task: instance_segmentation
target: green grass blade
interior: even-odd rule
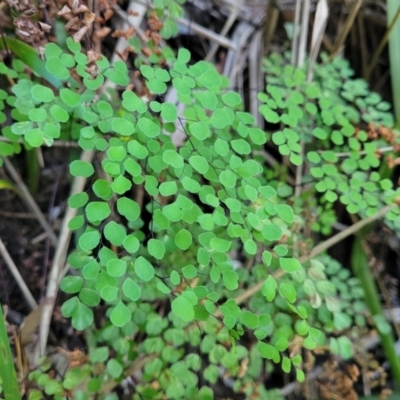
[[[398,73],[400,66],[400,49],[399,45],[400,29],[400,20],[398,20],[393,27],[389,40],[389,53],[391,77],[394,109],[396,126],[398,129],[400,125],[400,74]],[[389,26],[395,17],[400,6],[399,1],[397,0],[387,0],[387,21]]]
[[[0,305],[0,375],[2,379],[2,383],[3,393],[6,400],[19,400],[21,399],[17,377],[11,352],[9,344],[8,337],[5,325],[1,303]]]
[[[37,75],[43,78],[56,88],[58,89],[62,87],[63,83],[58,79],[48,72],[45,67],[45,62],[41,60],[35,49],[27,44],[19,40],[12,38],[8,37],[4,37],[0,39],[0,50],[5,50],[7,49],[34,71]]]
[[[364,291],[364,300],[369,310],[370,314],[374,317],[378,317],[385,318],[383,312],[374,278],[368,264],[368,258],[362,246],[361,239],[362,232],[360,235],[355,237],[355,241],[353,245],[351,259],[352,267],[355,274],[359,280]],[[394,338],[392,332],[383,332],[378,330],[378,332],[385,355],[390,365],[394,380],[400,388],[400,360],[396,352]]]

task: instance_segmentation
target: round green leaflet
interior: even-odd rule
[[[146,175],[145,180],[145,186],[144,184],[145,189],[150,195],[151,196],[157,196],[159,192],[157,186],[159,182],[155,176],[151,175]]]
[[[52,74],[56,77],[61,80],[67,80],[70,76],[69,70],[66,68],[59,57],[60,56],[51,56],[47,58],[46,62],[46,66],[45,66],[47,71]]]
[[[271,275],[270,274],[264,283],[261,292],[266,298],[269,302],[273,301],[276,295],[277,285],[275,278]]]
[[[160,81],[164,82],[168,82],[170,79],[170,75],[167,70],[160,68],[159,68],[155,70],[155,78],[159,80]],[[169,103],[165,103],[163,104],[167,104]]]
[[[170,181],[172,182],[162,182],[159,188],[160,194],[163,196],[170,196],[176,194],[178,188],[177,185],[178,184],[174,181]]]
[[[259,323],[259,317],[251,312],[246,310],[244,311],[243,311],[240,317],[240,321],[247,327],[250,329],[255,329],[258,327]]]
[[[75,66],[75,61],[73,56],[69,54],[62,54],[61,57],[62,62],[66,68],[71,68]]]
[[[50,108],[50,112],[51,114],[54,118],[55,119],[60,122],[63,123],[67,122],[69,119],[69,113],[63,108],[56,104]]]
[[[222,100],[227,106],[231,107],[235,107],[241,104],[242,103],[242,99],[240,95],[238,93],[234,92],[227,92],[222,95]]]
[[[236,153],[243,155],[250,154],[251,150],[251,146],[250,145],[246,140],[242,139],[235,139],[237,140],[233,140],[230,142],[233,149]]]
[[[213,113],[210,119],[211,124],[216,128],[218,129],[222,129],[229,125],[231,123],[231,119],[229,117],[225,109],[219,108],[217,108]]]
[[[157,288],[160,292],[165,294],[169,294],[171,293],[171,289],[167,286],[161,281],[158,281],[157,284]]]
[[[244,191],[246,195],[247,198],[252,202],[256,201],[258,197],[258,193],[257,189],[253,186],[249,185],[246,185],[244,189]]]
[[[108,102],[101,100],[99,101],[98,101],[96,105],[99,115],[103,118],[109,118],[113,116],[113,109],[111,105]]]
[[[255,121],[253,116],[249,113],[247,112],[237,111],[235,114],[243,124],[250,125],[254,124]]]
[[[79,301],[78,305],[75,311],[72,316],[72,320],[71,321],[74,328],[78,330],[82,330],[86,328],[92,324],[94,319],[93,314],[93,313],[87,306],[83,304]]]
[[[116,70],[110,69],[106,71],[105,70],[104,76],[106,77],[114,83],[121,86],[127,86],[129,83],[129,75],[125,72],[121,72]]]
[[[127,306],[121,301],[114,307],[110,315],[110,319],[113,324],[117,327],[122,327],[126,325],[131,319],[132,315],[131,312]]]
[[[181,168],[184,166],[184,162],[183,157],[174,150],[165,150],[163,154],[163,161],[167,164],[175,168]]]
[[[111,197],[112,193],[111,185],[110,184],[107,180],[103,179],[97,179],[95,183],[93,184],[92,188],[97,197],[98,197],[102,199],[107,200]]]
[[[210,89],[221,86],[221,78],[218,72],[211,68],[210,69],[203,73],[198,79],[199,83],[205,87],[205,88]]]
[[[153,215],[153,220],[159,229],[166,229],[169,227],[170,223],[168,219],[166,217],[162,212],[161,210],[155,210],[154,214]]]
[[[140,244],[139,239],[138,241],[137,237],[132,234],[126,236],[123,242],[123,246],[127,252],[128,251],[130,253],[135,253],[139,250]]]
[[[6,143],[0,143],[0,156],[2,156],[6,157],[14,154],[14,147],[12,144]]]
[[[159,240],[151,238],[148,242],[147,247],[150,255],[154,257],[159,260],[162,260],[164,256],[165,252],[165,248],[163,243]]]
[[[115,222],[116,221],[111,221],[106,224],[106,225],[104,229],[104,235],[113,245],[117,246],[121,246],[126,236],[126,231],[124,226]]]
[[[192,279],[196,277],[197,275],[197,270],[194,266],[190,264],[190,265],[185,266],[182,270],[182,272],[185,278],[188,279]]]
[[[101,74],[100,74],[93,78],[90,76],[86,76],[83,78],[83,82],[86,88],[94,91],[100,88],[104,82],[104,76]]]
[[[232,244],[232,242],[227,240],[215,237],[210,240],[210,246],[213,250],[221,253],[225,253],[229,252]]]
[[[251,239],[249,239],[244,243],[244,247],[245,251],[251,255],[255,255],[257,252],[257,246],[256,242]]]
[[[99,222],[105,219],[111,214],[111,210],[107,202],[91,202],[86,206],[85,211],[86,215],[89,221],[93,223],[94,222]]]
[[[54,97],[54,93],[51,89],[41,85],[37,84],[38,85],[34,85],[31,89],[31,93],[32,97],[35,101],[41,102],[45,102],[44,103],[53,101]]]
[[[90,232],[85,232],[79,239],[79,246],[80,246],[82,250],[89,251],[93,250],[99,244],[100,240],[100,235],[98,231],[88,231]]]
[[[126,155],[126,151],[124,146],[111,146],[107,151],[107,155],[110,160],[115,161],[123,161]]]
[[[282,230],[278,225],[272,224],[265,224],[262,228],[262,234],[265,239],[271,241],[275,241],[279,240],[282,236],[283,234]]]
[[[89,198],[88,194],[86,192],[82,192],[71,196],[68,200],[68,205],[72,208],[78,208],[82,207],[88,202]]]
[[[120,175],[112,182],[111,187],[113,191],[114,192],[120,195],[121,195],[128,191],[132,186],[132,185],[131,181],[126,178],[122,175]]]
[[[143,117],[141,117],[138,122],[137,127],[142,131],[144,135],[150,138],[154,138],[160,135],[161,131],[160,126],[151,120],[147,118]]]
[[[328,133],[323,129],[319,127],[313,129],[312,133],[315,137],[319,139],[324,140],[328,137]]]
[[[257,347],[258,350],[260,354],[263,358],[272,359],[274,354],[276,350],[272,345],[259,341]]]
[[[177,118],[178,114],[178,113],[177,109],[175,105],[171,103],[163,103],[161,107],[161,117],[163,118],[165,122],[175,122]]]
[[[107,371],[110,375],[112,377],[115,379],[119,378],[121,375],[123,371],[123,367],[121,364],[121,363],[114,359],[110,359],[107,363]]]
[[[124,136],[129,136],[133,134],[135,129],[134,124],[126,119],[122,118],[113,118],[112,121],[112,129],[118,134]]]
[[[274,251],[278,256],[283,257],[288,253],[288,249],[287,246],[283,245],[278,245],[274,247]]]
[[[96,133],[96,132],[92,126],[89,126],[82,128],[80,132],[81,138],[87,139],[91,139],[95,137]]]
[[[184,48],[180,48],[178,52],[178,61],[179,61],[186,64],[187,63],[190,61],[191,55],[190,51]]]
[[[135,221],[139,218],[141,210],[140,209],[139,205],[134,201],[126,197],[122,197],[117,200],[117,209],[119,214],[123,216],[129,221]]]
[[[143,65],[142,67],[141,65],[140,71],[143,76],[148,79],[150,79],[154,78],[155,73],[154,72],[154,68],[151,68],[153,67],[147,65]]]
[[[149,153],[147,147],[144,146],[137,141],[136,140],[132,140],[128,142],[128,150],[130,154],[139,159],[145,159],[148,155]]]
[[[235,271],[231,270],[227,270],[229,271],[223,271],[223,282],[225,287],[229,290],[236,290],[238,287],[238,275]]]
[[[213,92],[209,91],[203,91],[197,94],[202,106],[206,109],[213,110],[215,110],[218,104],[218,98]]]
[[[32,129],[25,134],[25,140],[33,147],[39,147],[44,143],[43,136],[43,132],[39,129]]]
[[[217,154],[222,155],[220,156],[224,157],[228,154],[229,150],[229,146],[226,141],[219,138],[215,141],[214,146],[214,148]]]
[[[79,215],[72,218],[71,219],[68,224],[68,228],[71,230],[75,230],[79,229],[84,225],[85,221],[83,216],[81,215]]]
[[[230,211],[237,212],[241,212],[242,202],[236,199],[232,198],[227,198],[226,200],[225,198],[225,203],[228,207]]]
[[[183,216],[183,213],[176,203],[172,203],[167,205],[162,208],[162,213],[166,218],[168,221],[173,222],[177,222],[181,220]]]
[[[50,57],[60,57],[62,54],[63,53],[61,48],[55,43],[47,43],[45,47],[45,55],[47,58]]]
[[[178,32],[178,26],[176,22],[171,18],[166,18],[163,22],[163,26],[161,30],[160,31],[161,36],[165,39],[169,39],[176,35]]]
[[[300,369],[296,369],[296,380],[299,382],[303,382],[305,380],[305,376],[304,372]]]
[[[224,170],[226,171],[222,171],[219,176],[220,181],[222,184],[223,185],[228,188],[234,188],[236,184],[237,178],[236,174],[230,170]]]
[[[259,128],[253,127],[255,128],[249,128],[249,133],[250,137],[254,144],[258,145],[262,145],[267,142],[267,135],[264,131]]]
[[[195,122],[189,125],[189,130],[192,135],[197,139],[200,140],[204,140],[211,136],[209,125],[204,122]]]
[[[144,113],[147,109],[147,104],[142,100],[134,93],[130,91],[126,91],[122,94],[123,100],[122,104],[125,109],[132,112],[136,111],[140,113]]]
[[[118,296],[119,291],[118,287],[113,286],[111,285],[107,285],[107,284],[101,288],[100,293],[101,298],[107,302],[112,302],[116,300]]]
[[[285,204],[279,204],[277,205],[276,206],[276,210],[278,214],[284,221],[288,223],[292,223],[294,220],[294,213],[291,207]]]
[[[94,174],[94,169],[91,163],[84,161],[78,160],[74,160],[70,165],[70,171],[71,175],[77,177],[77,176],[81,176],[87,178]]]
[[[150,281],[154,276],[154,268],[151,263],[144,258],[145,257],[139,256],[134,263],[136,275],[142,280],[146,282]]]
[[[299,260],[298,260],[294,258],[280,258],[279,261],[281,268],[288,273],[291,273],[299,271],[303,268],[302,267]]]
[[[68,318],[72,317],[72,316],[76,309],[78,305],[79,301],[77,297],[75,296],[67,300],[62,306],[61,310],[64,317]]]
[[[200,191],[201,187],[197,180],[190,178],[187,176],[185,176],[182,180],[181,182],[184,189],[191,193],[197,193]]]
[[[292,284],[285,282],[284,282],[280,284],[279,288],[279,292],[281,296],[287,299],[290,303],[294,303],[296,301],[296,297],[297,295],[296,290]]]
[[[199,216],[198,217],[197,221],[204,230],[207,230],[212,231],[214,228],[214,222],[211,214],[203,214]]]
[[[173,270],[170,275],[170,282],[174,285],[176,286],[180,284],[181,280],[180,274],[177,271]]]
[[[184,297],[181,294],[179,297],[175,298],[172,302],[171,307],[173,312],[184,321],[187,322],[194,320],[195,316],[193,305]]]
[[[161,104],[157,101],[151,101],[150,104],[150,109],[154,112],[161,112]]]
[[[176,234],[175,239],[175,244],[182,250],[186,250],[191,246],[192,242],[192,237],[191,233],[187,230],[186,229],[182,229]]]
[[[234,316],[230,315],[226,315],[223,320],[224,323],[227,328],[232,329],[234,328],[236,324],[236,320],[237,320]]]
[[[139,285],[134,281],[130,278],[126,278],[124,282],[122,288],[122,290],[125,296],[129,299],[133,301],[136,301],[140,299],[141,295],[141,289]]]
[[[80,292],[79,295],[79,299],[86,305],[90,307],[95,307],[99,304],[101,300],[100,296],[98,292],[92,289],[87,288],[83,288]]]
[[[143,179],[141,176],[142,170],[140,164],[135,161],[132,157],[128,157],[124,162],[123,164],[127,172],[133,176],[131,177],[137,178],[133,181],[137,184],[142,183],[137,181],[139,179]]]
[[[127,262],[119,259],[111,259],[107,264],[107,272],[109,276],[115,277],[119,277],[123,276],[126,272],[127,268]]]
[[[62,279],[62,280],[60,284],[60,288],[65,292],[70,294],[74,293],[78,293],[81,289],[83,284],[83,278],[78,276],[67,276]]]
[[[100,271],[100,267],[99,263],[95,260],[92,260],[92,261],[85,265],[82,270],[82,274],[85,279],[93,279],[97,277]]]
[[[203,156],[193,155],[189,160],[190,165],[198,172],[202,174],[208,173],[207,172],[209,168],[209,165],[206,159],[207,158],[201,157]]]

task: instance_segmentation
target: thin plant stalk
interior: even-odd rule
[[[359,280],[364,292],[364,300],[368,308],[370,313],[374,318],[378,317],[383,319],[385,318],[379,298],[379,294],[376,286],[375,281],[368,264],[368,257],[362,245],[362,237],[365,237],[365,231],[355,237],[355,241],[352,248],[351,260],[353,271]],[[387,332],[378,329],[378,331],[384,352],[391,369],[395,381],[398,387],[400,387],[400,360],[396,353],[395,342],[393,335],[391,331]]]
[[[35,148],[26,150],[26,155],[27,177],[27,181],[29,190],[31,194],[35,195],[38,191],[40,171],[39,163],[36,150]]]
[[[396,126],[398,129],[400,126],[400,74],[398,73],[400,66],[400,47],[399,43],[400,31],[400,22],[397,18],[397,21],[392,28],[392,31],[390,35],[388,44],[389,50],[389,56],[393,98],[394,112],[395,116]],[[389,27],[395,18],[400,5],[398,0],[387,0],[387,22]]]
[[[388,41],[390,65],[392,85],[394,111],[396,128],[400,128],[400,77],[397,72],[400,67],[400,48],[398,40],[400,32],[399,10],[400,6],[398,0],[387,0],[387,21],[389,29],[387,33]],[[362,241],[368,231],[364,230],[358,234],[353,245],[352,254],[352,267],[355,274],[359,279],[364,291],[364,296],[366,304],[372,316],[378,316],[384,318],[382,307],[379,300],[379,296],[375,281],[368,265],[368,258],[362,246]],[[400,387],[400,360],[396,352],[395,341],[392,332],[383,332],[378,330],[384,352],[391,369],[395,381],[398,387]],[[382,179],[386,178],[390,179],[393,171],[389,169],[387,163],[383,163],[379,171]],[[367,71],[370,72],[373,66],[375,61],[372,61]]]
[[[343,27],[339,35],[336,40],[331,53],[330,59],[332,60],[337,55],[346,39],[353,25],[354,21],[363,2],[363,0],[355,0],[350,9],[347,17]]]
[[[388,17],[388,28],[384,36],[379,44],[377,49],[374,54],[371,61],[367,67],[364,77],[365,80],[369,81],[372,72],[376,66],[379,60],[379,58],[387,43],[390,37],[393,33],[393,29],[397,24],[400,17],[400,6],[399,6],[394,17],[393,17],[390,22]]]
[[[2,379],[2,383],[1,383],[5,400],[20,400],[21,398],[18,382],[10,347],[3,314],[1,303],[0,305],[0,376]]]

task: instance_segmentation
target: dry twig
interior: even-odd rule
[[[33,296],[27,286],[25,282],[20,274],[18,269],[7,250],[3,242],[0,237],[0,253],[14,278],[22,292],[22,293],[28,304],[31,309],[34,309],[38,306]]]
[[[60,278],[65,261],[72,232],[68,227],[68,222],[77,214],[77,209],[68,207],[63,219],[60,233],[58,245],[56,249],[49,275],[46,291],[46,297],[47,301],[43,308],[38,346],[35,356],[37,359],[45,354],[46,347],[52,313],[59,286]],[[77,193],[81,193],[83,190],[87,179],[83,177],[77,177],[74,181],[71,190],[71,196]],[[94,156],[94,150],[82,152],[81,161],[91,162]]]
[[[23,195],[23,199],[35,215],[40,224],[44,229],[55,246],[57,243],[57,238],[49,224],[38,206],[24,183],[16,170],[10,161],[6,158],[4,158],[4,164],[10,174],[17,185],[20,191]]]

